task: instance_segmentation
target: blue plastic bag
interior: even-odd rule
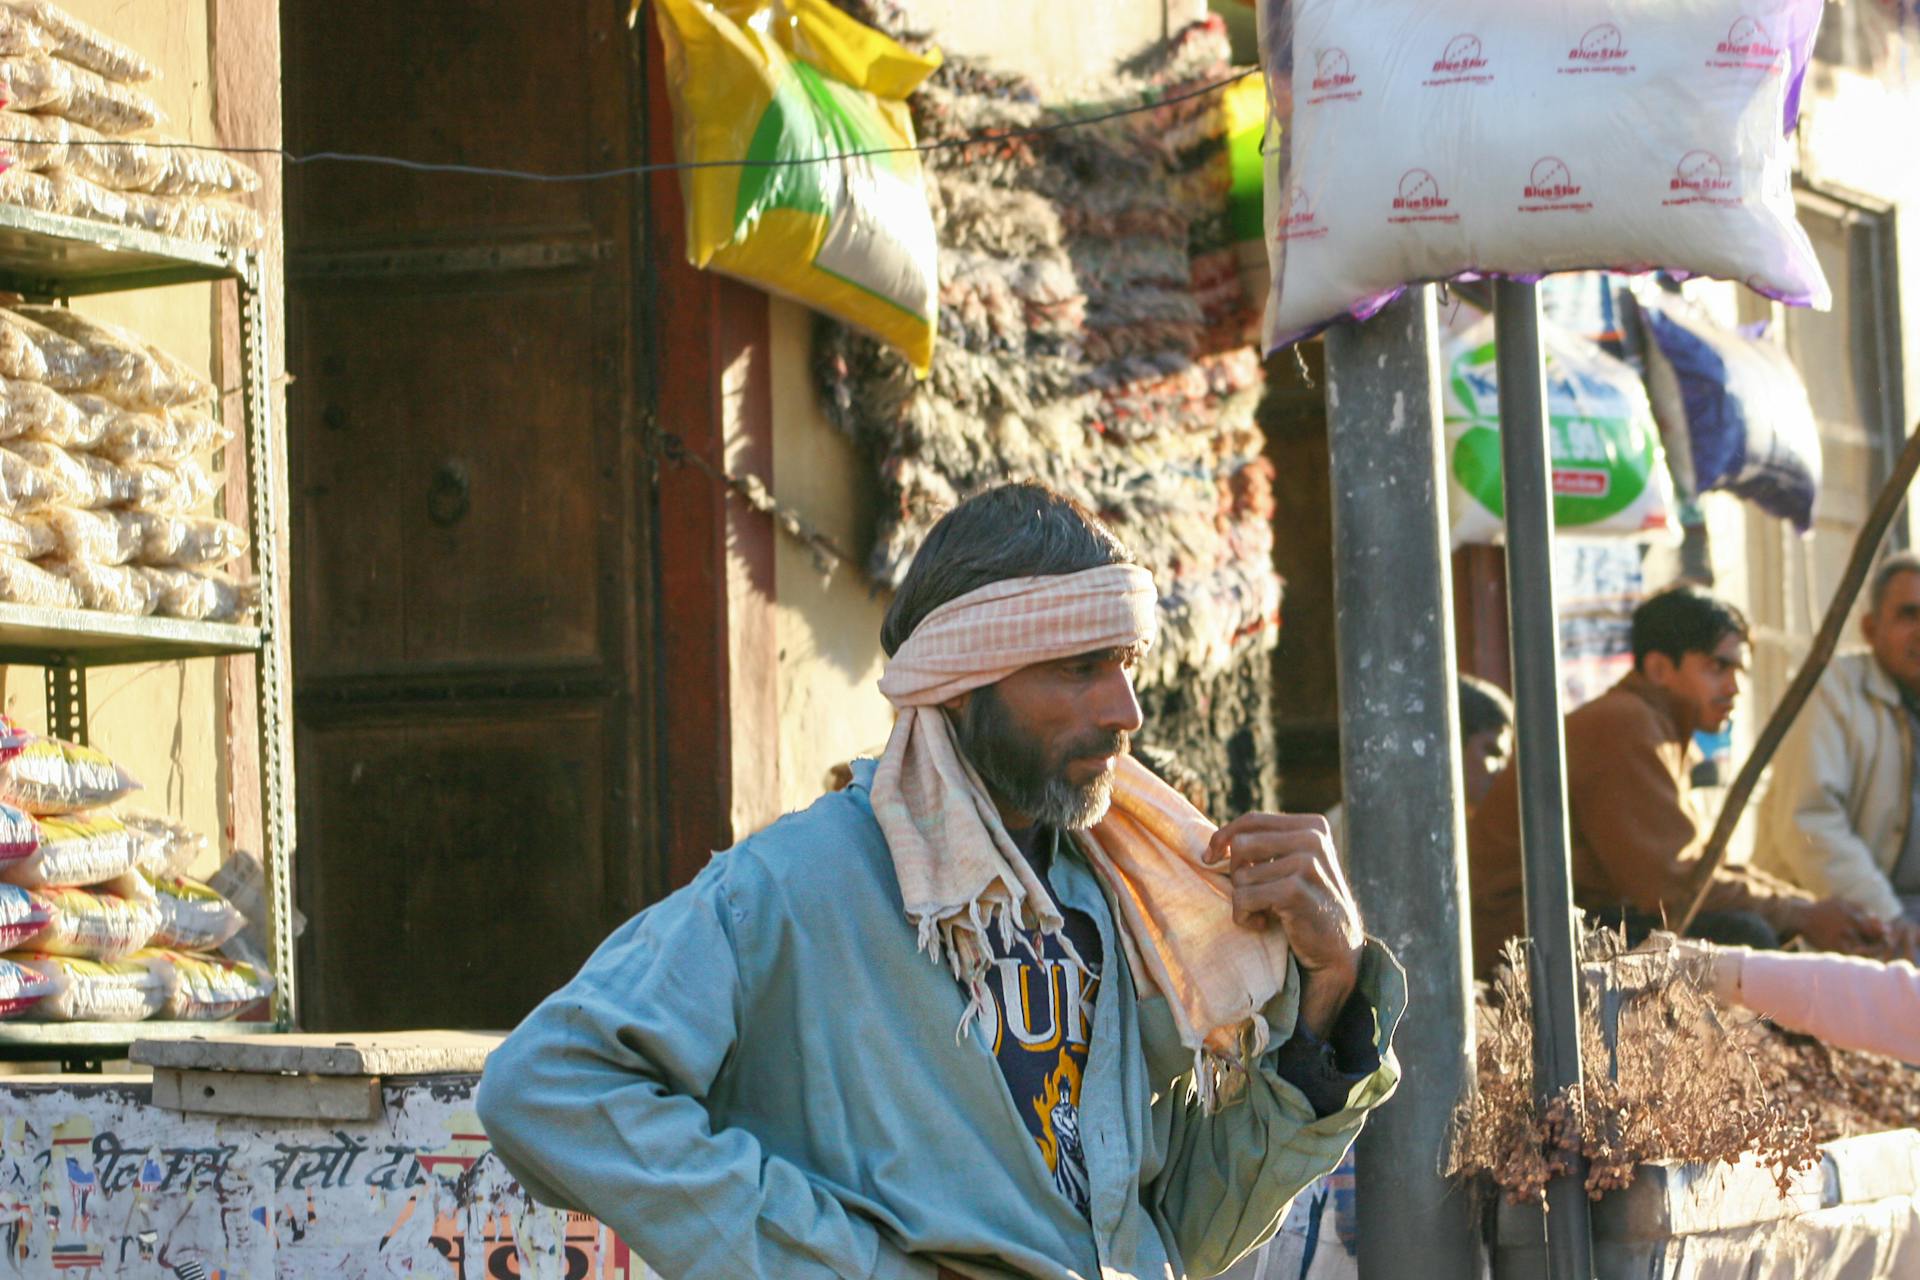
[[[1768,513],[1789,520],[1802,535],[1811,530],[1822,468],[1819,434],[1804,382],[1781,345],[1719,327],[1683,300],[1648,290],[1638,298],[1647,339],[1648,388],[1677,486],[1686,500],[1719,489],[1752,502]]]

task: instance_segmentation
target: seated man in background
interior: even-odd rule
[[[1477,811],[1497,777],[1505,770],[1513,754],[1513,705],[1507,694],[1492,682],[1462,673],[1458,678],[1458,700],[1459,730],[1462,741],[1462,764],[1466,809],[1469,818]]]
[[[1832,662],[1780,749],[1763,809],[1755,863],[1813,892],[1839,896],[1888,923],[1894,953],[1911,957],[1920,936],[1920,825],[1914,822],[1916,776],[1913,745],[1920,714],[1920,555],[1905,551],[1886,558],[1875,574],[1861,628],[1869,650],[1838,655]]]
[[[1748,657],[1748,625],[1735,607],[1692,586],[1670,588],[1644,601],[1632,616],[1633,670],[1607,693],[1568,715],[1565,726],[1567,798],[1575,903],[1602,924],[1624,927],[1635,942],[1670,918],[1676,923],[1689,905],[1689,882],[1707,837],[1687,801],[1695,730],[1717,731],[1732,712]],[[1769,949],[1797,935],[1817,949],[1862,952],[1879,949],[1886,935],[1880,923],[1858,907],[1837,898],[1822,899],[1752,868],[1729,866],[1717,871],[1692,934],[1712,940]],[[1497,778],[1468,825],[1476,975],[1486,977],[1497,964],[1506,941],[1524,932],[1516,772],[1510,767]]]

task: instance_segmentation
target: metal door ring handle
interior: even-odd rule
[[[470,509],[470,481],[465,463],[457,461],[447,461],[436,470],[429,488],[428,499],[428,513],[433,522],[442,527],[449,527],[457,523],[467,515]]]

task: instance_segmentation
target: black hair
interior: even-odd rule
[[[1746,641],[1751,635],[1746,617],[1732,603],[1688,583],[1664,589],[1642,602],[1632,615],[1631,638],[1635,670],[1642,670],[1647,656],[1656,653],[1665,655],[1678,665],[1688,653],[1712,654],[1729,634]]]
[[[1513,705],[1508,695],[1496,685],[1478,677],[1462,673],[1458,677],[1459,732],[1463,742],[1481,732],[1494,732],[1511,727],[1513,723]]]
[[[941,605],[992,583],[1015,578],[1063,575],[1114,564],[1134,564],[1133,556],[1113,532],[1078,502],[1043,485],[1025,482],[999,485],[971,496],[943,516],[927,535],[887,611],[880,634],[883,650],[892,657],[925,617]]]
[[[1878,615],[1890,584],[1899,574],[1909,572],[1920,573],[1920,555],[1912,551],[1904,550],[1891,553],[1877,566],[1871,583],[1869,612]]]

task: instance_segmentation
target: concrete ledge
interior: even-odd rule
[[[422,1031],[368,1034],[292,1034],[261,1037],[198,1037],[184,1040],[134,1041],[128,1057],[136,1064],[179,1071],[218,1071],[286,1075],[374,1077],[456,1074],[477,1074],[504,1034],[448,1031]]]
[[[1630,1188],[1609,1194],[1594,1205],[1592,1221],[1597,1274],[1601,1280],[1651,1280],[1684,1276],[1692,1280],[1817,1280],[1828,1277],[1920,1275],[1920,1132],[1901,1130],[1824,1144],[1819,1168],[1795,1175],[1784,1198],[1768,1170],[1749,1159],[1730,1166],[1663,1164],[1641,1166]],[[1493,1271],[1494,1280],[1533,1280],[1546,1272],[1545,1221],[1539,1207],[1501,1203],[1497,1211]],[[1898,1268],[1858,1270],[1894,1257],[1904,1260]]]
[[[1845,1203],[1858,1204],[1897,1197],[1911,1197],[1920,1191],[1920,1131],[1901,1130],[1836,1141],[1822,1147],[1823,1207],[1832,1207]]]
[[[1798,1216],[1820,1209],[1825,1202],[1825,1180],[1821,1169],[1796,1174],[1787,1195],[1783,1198],[1771,1172],[1748,1158],[1736,1165],[1664,1163],[1640,1166],[1630,1187],[1610,1193],[1594,1204],[1592,1222],[1595,1240],[1645,1241],[1734,1229]],[[1498,1213],[1497,1241],[1500,1245],[1533,1246],[1544,1240],[1544,1217],[1538,1206],[1516,1206],[1502,1202]]]
[[[151,1104],[171,1110],[222,1116],[315,1121],[376,1121],[384,1111],[380,1078],[371,1076],[327,1076],[271,1074],[229,1071],[180,1071],[162,1067],[153,1069]]]

